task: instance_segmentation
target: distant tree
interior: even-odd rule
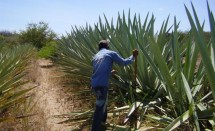
[[[56,35],[49,27],[47,23],[43,22],[39,22],[39,24],[35,24],[35,23],[28,24],[27,29],[25,31],[21,31],[19,37],[20,44],[21,43],[30,43],[32,44],[39,49],[46,45],[46,43],[48,43],[52,41],[53,41],[56,36]]]
[[[17,33],[13,32],[11,32],[6,30],[2,30],[1,32],[0,30],[0,35],[5,36],[11,36]]]
[[[18,38],[18,34],[16,32],[12,32],[4,30],[5,31],[0,31],[0,41],[3,45],[4,44],[5,47],[13,47],[14,45],[18,45],[19,43]]]

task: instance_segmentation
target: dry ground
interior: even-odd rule
[[[81,108],[80,102],[74,102],[75,97],[71,96],[71,91],[69,87],[64,86],[62,82],[65,78],[61,77],[63,75],[62,72],[59,72],[57,67],[49,60],[40,59],[33,62],[29,69],[27,77],[31,82],[25,85],[27,87],[31,87],[36,86],[28,95],[32,97],[25,103],[25,107],[21,106],[17,107],[15,105],[13,110],[19,109],[19,114],[16,113],[15,116],[17,116],[20,114],[28,114],[33,115],[24,119],[19,119],[19,121],[11,121],[5,122],[0,124],[0,131],[24,131],[22,130],[31,131],[69,131],[74,129],[74,125],[64,124],[57,124],[61,122],[67,119],[66,118],[58,117],[56,116],[65,114],[75,110]]]
[[[61,78],[56,76],[60,76],[61,74],[56,70],[57,68],[53,66],[53,64],[48,60],[38,60],[34,66],[35,66],[30,74],[33,79],[35,79],[35,84],[39,85],[35,88],[34,93],[34,101],[36,102],[37,116],[35,116],[39,118],[35,118],[35,122],[41,126],[35,126],[36,130],[53,131],[66,131],[71,130],[71,126],[63,124],[57,124],[65,119],[54,116],[58,115],[61,115],[67,113],[74,109],[72,109],[72,103],[68,101],[66,101],[66,96],[69,96],[65,92],[62,87]]]

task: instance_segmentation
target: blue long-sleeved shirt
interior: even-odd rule
[[[91,79],[91,83],[92,87],[102,86],[103,87],[108,87],[109,83],[109,79],[111,72],[113,64],[113,62],[114,62],[120,65],[124,66],[130,64],[134,61],[134,59],[133,55],[125,59],[120,56],[114,51],[108,50],[104,48],[102,48],[93,58],[93,74]]]

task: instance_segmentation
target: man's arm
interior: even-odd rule
[[[129,57],[125,59],[121,57],[118,53],[114,52],[113,54],[113,58],[112,56],[114,62],[118,63],[117,64],[125,66],[131,64],[134,60],[134,56],[135,58],[138,54],[138,50],[136,49],[134,49],[133,52],[133,54]]]

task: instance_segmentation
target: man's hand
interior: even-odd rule
[[[135,58],[138,54],[138,51],[139,50],[135,49],[133,51],[133,55]]]

